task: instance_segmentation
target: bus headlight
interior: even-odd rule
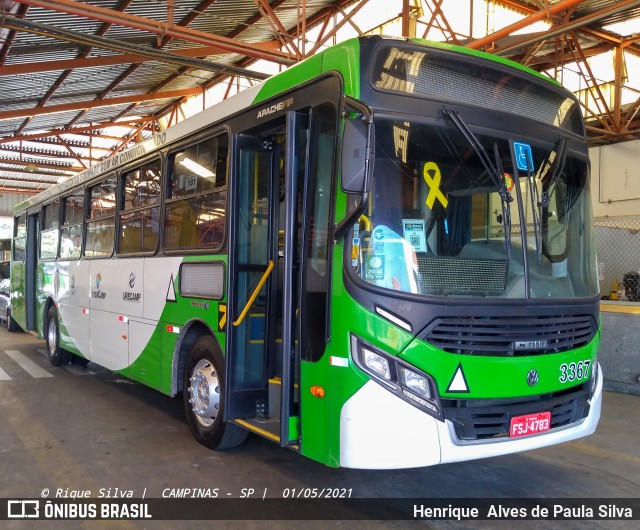
[[[435,382],[432,377],[396,357],[391,356],[353,336],[351,337],[352,355],[357,366],[370,376],[375,381],[407,402],[435,417],[442,420],[444,417]]]
[[[424,399],[431,399],[432,397],[428,380],[424,377],[409,369],[401,367],[400,371],[402,376],[402,381],[405,387]]]
[[[389,363],[384,357],[367,348],[362,348],[362,359],[365,366],[385,380],[390,380],[391,378]]]

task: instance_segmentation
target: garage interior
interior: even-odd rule
[[[0,237],[4,259],[8,260],[14,205],[50,187],[228,97],[235,94],[339,41],[358,35],[373,34],[425,38],[483,50],[518,62],[554,78],[578,96],[586,122],[590,148],[594,216],[602,298],[603,343],[601,359],[611,387],[627,392],[640,393],[640,357],[635,350],[640,294],[636,281],[640,267],[640,168],[635,162],[640,156],[640,1],[574,0],[467,0],[465,10],[451,0],[362,0],[358,1],[288,0],[241,2],[234,0],[124,0],[80,2],[73,0],[3,0],[0,30]]]
[[[0,189],[4,195],[37,193],[127,148],[157,132],[337,42],[356,35],[373,34],[428,38],[486,51],[521,63],[552,77],[577,94],[582,104],[592,148],[636,140],[640,132],[640,85],[638,78],[640,55],[640,2],[631,0],[612,2],[604,0],[502,1],[468,0],[463,11],[459,2],[444,0],[351,1],[289,0],[242,2],[235,0],[124,0],[79,2],[74,0],[3,0],[0,29]]]
[[[616,440],[597,439],[594,446],[575,442],[574,459],[564,465],[582,472],[578,495],[602,495],[632,497],[639,474],[629,475],[629,467],[640,470],[640,456],[625,429],[640,422],[633,419],[636,395],[640,395],[640,289],[624,280],[640,270],[640,110],[640,0],[333,0],[3,0],[0,20],[0,257],[9,260],[14,206],[28,198],[269,77],[331,45],[354,36],[372,34],[425,38],[481,50],[507,58],[550,76],[575,93],[582,106],[590,147],[593,204],[601,295],[602,340],[599,358],[612,405],[612,416],[603,415],[604,427]],[[515,456],[504,459],[504,469],[496,462],[446,468],[454,477],[443,493],[456,497],[455,482],[475,481],[469,495],[483,496],[483,487],[496,487],[499,478],[505,480],[499,494],[524,496],[527,489],[509,487],[505,475],[543,489],[546,476],[563,457],[556,447],[527,458],[527,466]],[[325,481],[355,483],[370,495],[382,495],[365,472],[331,476],[317,465],[304,467],[299,458],[253,440],[229,465],[243,458],[248,462],[232,487],[262,486],[248,466],[273,472],[259,460],[275,461],[282,470],[282,484],[313,482],[315,474]],[[135,422],[145,422],[145,414],[138,409],[120,430],[113,424],[100,439],[89,435],[102,452],[89,474],[108,476],[111,484],[94,478],[95,487],[117,485],[117,475],[107,471],[119,449],[108,450],[118,442],[134,443],[143,433],[153,455],[162,454],[163,448]],[[44,426],[35,422],[30,432],[19,419],[24,412],[19,406],[8,419],[19,439],[36,454],[43,480],[59,475],[36,438],[48,437]],[[193,457],[180,447],[168,453],[194,466],[194,483],[203,480],[198,471],[215,459],[198,446]],[[129,401],[153,395],[143,389],[128,389],[112,375],[102,374],[105,395],[118,386],[118,400]],[[63,441],[48,448],[71,473],[59,483],[74,486],[87,473],[68,460]],[[181,414],[159,402],[152,404],[152,415],[161,420]],[[561,496],[575,485],[562,478],[551,492]],[[58,439],[83,438],[82,426],[69,433],[60,432]],[[127,470],[130,487],[138,493],[144,486]],[[388,473],[378,485],[397,483],[402,475]],[[586,485],[593,472],[605,477],[599,484]],[[27,476],[19,474],[15,486],[27,490]],[[424,472],[411,471],[414,482],[426,481]],[[55,413],[55,402],[44,405],[44,416]],[[153,462],[146,462],[142,474],[153,472]],[[522,471],[529,465],[536,469],[533,478]],[[446,469],[431,476],[447,481]],[[420,494],[433,495],[438,491],[427,486]],[[100,410],[106,417],[110,413],[104,401]],[[170,436],[172,427],[165,427],[161,435]],[[126,456],[133,469],[137,459]],[[193,447],[185,431],[185,446]],[[485,476],[489,467],[496,481]],[[593,463],[604,454],[602,464]]]

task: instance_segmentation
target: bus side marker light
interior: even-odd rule
[[[179,334],[180,330],[181,329],[177,326],[167,325],[166,328],[167,332]]]
[[[82,313],[86,315],[87,314],[89,314],[89,309],[83,308],[82,311]]]
[[[345,358],[341,357],[331,356],[330,359],[330,364],[334,366],[347,367],[348,367],[348,358]]]
[[[325,392],[323,387],[317,385],[313,385],[310,389],[312,395],[316,397],[321,399],[325,397]]]

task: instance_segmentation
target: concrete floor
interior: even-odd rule
[[[50,366],[44,355],[44,343],[31,335],[9,333],[2,327],[0,337],[0,498],[40,498],[46,488],[51,498],[56,490],[90,490],[95,497],[100,489],[133,493],[133,497],[160,498],[166,488],[218,488],[221,497],[240,498],[243,488],[251,488],[270,497],[281,497],[285,488],[351,488],[353,497],[382,499],[375,503],[383,506],[386,498],[638,498],[640,494],[640,397],[606,392],[599,429],[593,436],[575,442],[506,457],[413,470],[371,471],[327,468],[252,434],[240,448],[216,453],[197,444],[190,435],[179,400],[172,399],[89,363],[88,370],[73,365],[63,369]],[[410,528],[514,528],[514,522],[352,521],[246,521],[147,521],[143,522],[41,521],[27,525],[21,521],[0,521],[2,529],[43,528],[262,528]],[[638,528],[638,521],[518,522],[518,528]]]

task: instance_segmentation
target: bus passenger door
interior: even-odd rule
[[[38,261],[39,225],[39,214],[29,214],[27,220],[27,238],[25,268],[25,330],[37,330],[38,322],[36,312],[37,314]]]
[[[229,245],[230,288],[228,312],[225,403],[225,420],[248,418],[267,418],[269,414],[268,405],[268,361],[273,354],[275,326],[272,316],[276,302],[275,269],[277,262],[277,210],[278,182],[277,137],[272,134],[261,137],[238,135],[234,155],[236,174],[233,180],[235,184],[231,199],[232,227]]]

